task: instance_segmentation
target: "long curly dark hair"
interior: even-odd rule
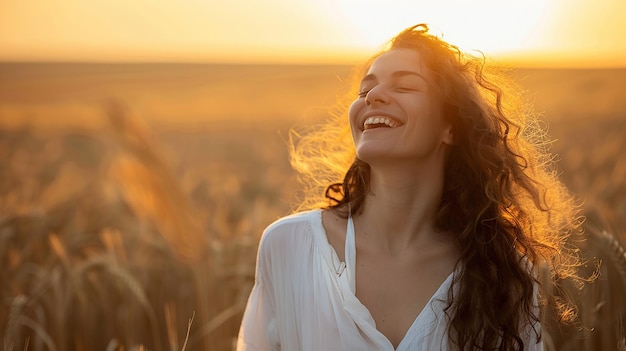
[[[427,25],[421,24],[406,29],[393,38],[384,49],[355,71],[355,84],[378,56],[394,48],[409,48],[419,52],[425,66],[435,77],[431,84],[443,98],[444,117],[452,124],[455,141],[446,159],[444,188],[435,223],[440,231],[452,233],[460,252],[461,273],[456,278],[456,294],[451,288],[447,312],[450,318],[450,339],[461,350],[523,350],[525,336],[521,335],[521,325],[535,325],[538,321],[535,285],[541,285],[532,267],[547,267],[555,279],[573,275],[577,259],[574,250],[564,245],[568,236],[581,230],[576,201],[559,181],[544,133],[529,104],[525,103],[519,89],[503,71],[487,65],[484,56],[468,54],[429,32]],[[354,147],[347,146],[346,105],[338,104],[337,118],[309,135],[301,136],[291,149],[292,164],[314,189],[325,183],[326,207],[345,217],[360,210],[369,192],[370,166],[355,156]],[[315,194],[301,207],[318,207],[323,203]],[[562,305],[558,312],[563,319],[571,318],[571,310]],[[343,180],[332,179],[342,167],[344,171]]]

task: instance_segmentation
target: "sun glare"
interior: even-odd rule
[[[543,0],[452,0],[444,2],[431,1],[383,0],[338,0],[333,1],[340,16],[350,23],[362,45],[370,49],[377,49],[401,29],[419,23],[427,23],[433,33],[443,36],[448,41],[466,51],[479,50],[489,55],[504,54],[525,49],[533,46],[534,37],[544,23],[550,2]]]
[[[218,2],[194,0],[166,1],[138,0],[131,1],[37,0],[0,0],[0,61],[69,61],[142,62],[147,61],[170,62],[339,63],[357,63],[377,51],[394,35],[404,28],[421,23],[428,24],[432,32],[467,52],[478,50],[499,62],[539,65],[624,66],[626,61],[626,47],[621,44],[626,33],[626,22],[622,18],[626,11],[626,0],[301,0],[233,0]]]

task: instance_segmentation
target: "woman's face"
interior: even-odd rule
[[[412,49],[396,48],[383,54],[375,60],[362,80],[358,98],[351,105],[349,115],[352,134],[358,157],[365,162],[371,164],[378,161],[394,161],[405,160],[411,162],[423,160],[437,155],[444,156],[445,144],[452,144],[451,126],[443,118],[441,110],[441,101],[429,82],[433,81],[432,77],[425,68],[419,52]]]

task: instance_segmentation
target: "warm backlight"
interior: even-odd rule
[[[199,0],[158,1],[150,0],[27,0],[0,0],[0,61],[146,61],[290,63],[359,62],[375,52],[390,38],[403,28],[420,23],[427,23],[435,34],[443,35],[444,39],[466,51],[479,50],[496,59],[506,57],[520,62],[551,63],[559,66],[577,64],[590,67],[626,65],[626,50],[622,39],[626,34],[626,0],[261,0],[235,0],[221,1]]]
[[[522,50],[532,47],[534,33],[542,24],[542,19],[546,17],[549,2],[544,0],[505,1],[501,0],[451,0],[443,2],[438,1],[374,0],[365,1],[357,0],[336,0],[337,8],[343,17],[352,24],[363,44],[371,48],[377,48],[401,29],[419,23],[428,23],[433,33],[441,35],[448,41],[467,51],[479,50],[488,54],[498,54]]]

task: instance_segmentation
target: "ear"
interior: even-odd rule
[[[454,136],[454,132],[451,124],[449,124],[444,130],[443,132],[443,136],[442,141],[446,144],[450,145],[454,145],[456,144]]]

